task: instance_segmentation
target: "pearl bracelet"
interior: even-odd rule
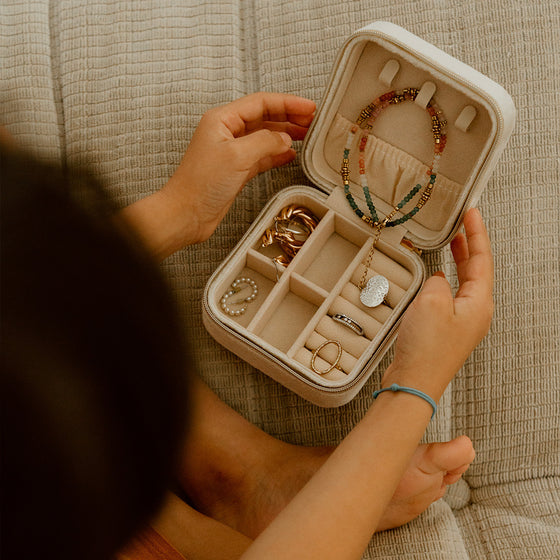
[[[220,303],[223,310],[228,314],[232,316],[239,316],[245,313],[249,303],[251,303],[256,297],[258,293],[257,283],[249,277],[240,277],[231,284],[231,289],[226,292],[222,297]],[[233,295],[239,293],[245,286],[248,286],[252,288],[252,293],[246,297],[238,300],[229,302],[230,305],[241,305],[241,307],[237,309],[231,309],[228,304],[228,299]],[[240,288],[238,287],[243,284],[246,285]]]

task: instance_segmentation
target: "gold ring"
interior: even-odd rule
[[[333,340],[327,340],[323,343],[313,352],[310,366],[312,370],[316,373],[320,375],[324,375],[328,373],[338,366],[339,363],[342,356],[342,347],[339,341]],[[338,354],[336,359],[334,363],[327,369],[323,371],[318,370],[315,366],[315,361],[321,349],[329,344],[335,344],[338,348]]]
[[[275,243],[279,245],[286,257],[288,265],[314,230],[320,220],[310,212],[307,208],[292,204],[282,209],[278,215],[274,218],[274,226],[266,230],[262,236],[260,245],[264,248]],[[284,261],[281,264],[285,266]]]

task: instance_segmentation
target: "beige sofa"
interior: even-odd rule
[[[320,100],[338,48],[352,31],[376,19],[393,21],[491,77],[510,91],[518,110],[518,122],[505,153],[479,203],[490,232],[496,262],[495,317],[490,334],[476,350],[444,396],[439,413],[429,427],[426,440],[443,440],[466,432],[473,440],[478,456],[464,479],[417,520],[402,528],[373,536],[365,558],[560,559],[560,182],[559,155],[560,8],[557,2],[512,0],[463,2],[298,0],[151,1],[87,0],[3,0],[0,6],[0,119],[20,142],[47,160],[91,165],[108,184],[117,202],[124,205],[158,189],[174,171],[201,116],[208,108],[257,90],[284,91]],[[392,356],[390,352],[372,378],[354,401],[340,409],[322,409],[311,405],[233,356],[212,340],[202,327],[200,305],[202,290],[210,274],[225,257],[273,193],[291,184],[309,183],[298,163],[263,175],[249,183],[210,242],[177,253],[163,264],[174,286],[190,335],[196,339],[201,374],[223,399],[251,421],[277,437],[298,444],[335,444],[357,422],[371,402],[371,393]],[[449,249],[424,255],[429,269],[441,268],[454,280],[455,276]]]

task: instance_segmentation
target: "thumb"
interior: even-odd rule
[[[437,271],[425,282],[420,293],[425,294],[439,294],[448,296],[452,298],[452,294],[451,287],[444,274],[442,271]]]
[[[294,150],[290,150],[292,142],[290,135],[285,132],[277,132],[266,129],[262,129],[235,139],[237,146],[247,159],[245,160],[253,172],[250,174],[254,175],[259,172],[265,171],[273,167],[286,163],[294,158],[295,154]]]

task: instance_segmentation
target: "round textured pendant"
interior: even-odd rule
[[[376,307],[382,303],[389,290],[389,282],[384,276],[376,275],[370,278],[365,287],[361,290],[360,297],[360,301],[367,307]]]

